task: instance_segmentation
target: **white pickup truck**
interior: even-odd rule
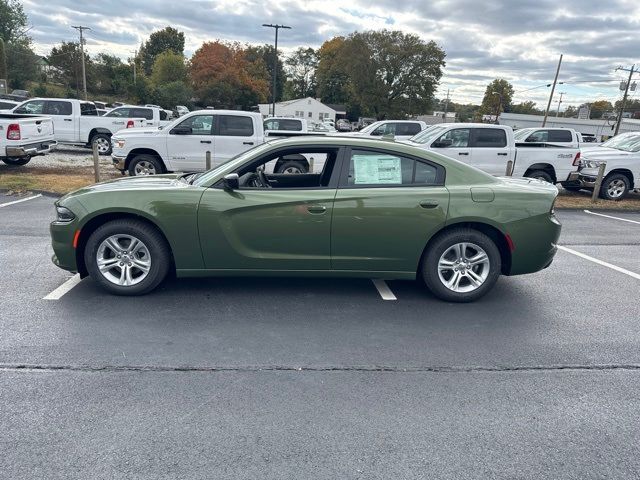
[[[355,132],[341,133],[344,135],[363,137],[372,137],[393,136],[395,140],[407,140],[425,130],[430,126],[423,121],[411,120],[382,120],[370,124],[359,131]]]
[[[631,132],[618,135],[600,145],[587,147],[582,149],[582,155],[579,170],[571,177],[577,184],[563,187],[571,190],[588,189],[593,191],[601,162],[606,162],[604,176],[599,194],[601,198],[611,200],[621,200],[632,190],[640,187],[640,132]]]
[[[565,182],[578,167],[580,159],[580,150],[576,148],[557,146],[546,143],[516,143],[513,130],[510,126],[477,123],[479,124],[451,123],[434,125],[404,143],[428,150],[432,150],[476,167],[493,175],[508,175],[541,179],[551,183]]]
[[[102,116],[109,118],[145,118],[144,127],[152,127],[165,126],[171,123],[171,118],[167,111],[155,106],[131,106],[127,105],[115,108],[109,111]]]
[[[111,151],[111,136],[117,131],[123,129],[144,126],[145,118],[111,118],[99,116],[94,103],[73,99],[47,98],[36,98],[25,101],[11,111],[17,114],[32,114],[50,117],[53,121],[56,141],[60,144],[66,144],[88,146],[95,142],[98,146],[98,150],[101,155],[108,155]]]
[[[0,113],[0,158],[6,165],[26,165],[33,156],[42,155],[48,152],[55,147],[53,121],[49,118],[40,116],[5,113]]]
[[[532,127],[528,128],[519,129],[514,132],[514,136],[516,143],[545,143],[551,145],[562,146],[574,148],[580,148],[580,144],[584,142],[582,134],[577,132],[573,129],[567,128],[545,127]]]

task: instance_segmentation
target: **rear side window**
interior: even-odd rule
[[[130,117],[137,118],[143,118],[147,120],[153,120],[153,111],[149,108],[132,108],[130,111]]]
[[[540,130],[533,133],[527,137],[526,142],[539,143],[548,142],[549,140],[549,131],[547,130]]]
[[[13,109],[16,105],[17,104],[5,102],[0,101],[0,109]]]
[[[80,103],[80,107],[81,115],[84,116],[98,116],[97,108],[96,108],[95,104],[91,103]]]
[[[218,135],[225,136],[252,136],[254,133],[253,122],[251,117],[231,115],[218,115]]]
[[[569,143],[573,141],[571,132],[567,130],[550,130],[548,137],[550,142],[565,142]]]
[[[44,113],[50,115],[72,115],[72,105],[70,102],[62,101],[47,101],[45,107]],[[95,105],[93,108],[95,112]]]
[[[497,148],[507,147],[507,139],[505,130],[499,129],[480,128],[474,129],[473,134],[472,147]]]
[[[347,185],[351,187],[392,186],[419,185],[438,185],[438,168],[434,165],[417,161],[413,159],[394,155],[389,153],[357,150],[352,150],[347,181]]]
[[[302,131],[302,126],[300,121],[296,120],[290,120],[282,119],[278,121],[280,130],[295,131]]]
[[[395,130],[395,135],[400,136],[411,136],[415,135],[421,131],[420,123],[416,123],[410,122],[412,123],[397,123]]]
[[[128,108],[117,108],[108,112],[105,116],[108,117],[126,118],[131,116],[129,115],[130,109]]]

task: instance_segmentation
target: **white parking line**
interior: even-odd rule
[[[397,300],[397,299],[384,280],[380,279],[371,279],[374,285],[378,291],[383,300]]]
[[[587,210],[585,208],[584,212],[588,214],[604,217],[608,218],[622,221],[636,224],[640,225],[640,221],[637,221],[608,215],[599,213],[592,212],[589,210]]]
[[[640,274],[633,272],[601,260],[595,258],[577,251],[562,246],[558,246],[558,249],[577,256],[587,260],[606,267],[619,272],[625,274],[634,278],[640,280]]]
[[[1,204],[0,203],[0,208],[23,202],[37,198],[38,198],[42,196],[42,194],[38,194],[33,196],[13,201]]]
[[[80,283],[81,279],[79,274],[76,274],[43,298],[45,300],[58,300],[67,293],[79,283]]]

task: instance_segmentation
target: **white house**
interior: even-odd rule
[[[310,122],[321,122],[326,119],[336,120],[336,111],[330,107],[311,97],[305,98],[279,102],[275,104],[275,116],[279,116],[303,118]],[[263,117],[272,116],[272,104],[259,104],[259,111]]]

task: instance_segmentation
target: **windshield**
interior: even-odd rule
[[[525,138],[531,133],[532,129],[521,129],[514,132],[514,136],[515,140],[521,140]]]
[[[217,166],[199,175],[192,183],[197,186],[202,186],[231,164],[240,164],[249,158],[255,155],[259,155],[263,151],[271,148],[271,141],[260,145],[256,146],[251,149],[237,155]]]
[[[380,122],[375,122],[360,130],[360,133],[365,133],[367,134],[371,132],[381,124],[382,122],[378,121]]]
[[[426,144],[432,142],[449,127],[437,126],[432,126],[417,134],[409,139],[409,141],[420,144]]]
[[[640,152],[640,134],[632,132],[629,133],[621,134],[603,143],[602,146],[617,149],[622,151],[631,152]]]

